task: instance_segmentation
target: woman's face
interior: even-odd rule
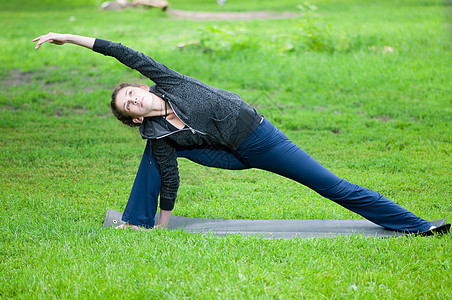
[[[150,113],[152,109],[153,99],[152,95],[149,91],[149,88],[145,85],[140,85],[140,87],[128,86],[123,88],[117,93],[116,98],[116,107],[123,115],[138,119],[145,116]]]

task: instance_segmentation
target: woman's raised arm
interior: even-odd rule
[[[156,61],[150,57],[140,52],[127,47],[121,44],[100,39],[70,34],[51,33],[37,37],[32,41],[37,43],[34,49],[39,49],[43,43],[47,42],[58,45],[62,45],[66,43],[70,43],[88,48],[98,53],[116,58],[120,62],[129,67],[138,71],[143,75],[150,79],[162,88],[166,88],[175,86],[179,84],[183,77],[183,75],[175,71]]]
[[[92,50],[95,40],[95,38],[88,37],[70,34],[64,34],[54,33],[50,32],[50,33],[38,37],[32,40],[37,43],[34,49],[39,49],[43,43],[47,42],[58,45],[62,45],[66,43],[69,43],[88,48]]]

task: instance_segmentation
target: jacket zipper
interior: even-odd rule
[[[187,128],[184,128],[182,129],[178,129],[180,130],[174,131],[169,133],[155,138],[155,139],[159,139],[169,136],[178,132],[189,130],[191,129]]]
[[[173,107],[169,99],[167,101],[177,118],[186,126],[188,127],[188,129],[193,133],[191,134],[195,134],[196,132],[200,134],[207,135],[206,133],[196,130],[188,125],[180,118],[179,117]],[[173,133],[180,132],[178,131],[188,130],[184,128],[183,129],[179,129],[179,130],[163,136],[158,138],[162,138],[167,136]],[[165,102],[165,94],[162,94],[162,97]]]

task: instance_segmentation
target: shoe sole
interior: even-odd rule
[[[416,236],[426,236],[441,235],[446,234],[450,232],[451,224],[444,224],[444,225],[434,228],[434,229],[423,232],[413,234]]]

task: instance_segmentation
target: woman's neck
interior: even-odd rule
[[[153,98],[153,103],[152,108],[153,108],[149,114],[145,115],[145,117],[150,117],[161,116],[165,117],[166,120],[174,126],[179,129],[185,128],[185,124],[177,117],[169,103],[165,101],[160,97],[152,93],[151,94]]]
[[[153,93],[150,93],[152,98],[151,110],[143,116],[146,117],[165,116],[165,114],[169,114],[174,112],[173,111],[170,105],[165,102],[162,98],[158,96]]]

